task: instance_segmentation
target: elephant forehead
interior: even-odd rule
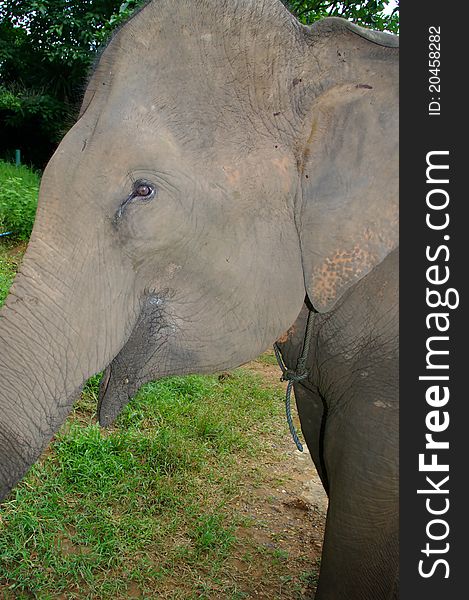
[[[118,32],[102,55],[87,95],[87,102],[95,102],[98,97],[119,97],[122,107],[121,113],[135,119],[162,119],[185,146],[192,146],[194,150],[209,152],[211,148],[229,145],[249,150],[261,136],[272,138],[273,132],[270,120],[273,114],[281,126],[280,131],[288,130],[292,121],[290,114],[295,103],[290,94],[292,50],[297,32],[293,18],[280,2],[273,2],[271,10],[263,12],[262,4],[248,1],[232,4],[215,1],[175,3],[164,0],[150,3]],[[295,52],[296,62],[302,62],[301,54]],[[273,70],[280,75],[273,78]],[[109,109],[103,101],[103,110]]]
[[[261,175],[269,180],[280,178],[291,183],[297,171],[295,158],[292,152],[284,148],[280,148],[278,144],[266,143],[268,144],[258,144],[259,148],[254,148],[249,152],[244,152],[242,156],[238,150],[234,156],[230,153],[226,154],[222,153],[218,158],[217,162],[221,164],[221,168],[228,182],[234,184],[238,184],[249,175]]]

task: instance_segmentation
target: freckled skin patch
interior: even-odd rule
[[[316,296],[322,303],[326,304],[339,295],[341,289],[347,287],[352,283],[360,278],[364,270],[370,269],[377,259],[370,252],[367,247],[356,243],[351,250],[339,249],[335,252],[333,256],[326,258],[322,264],[313,272],[314,287]]]
[[[224,166],[223,169],[226,175],[226,178],[229,184],[233,185],[237,184],[240,180],[240,172],[239,170],[229,166]]]

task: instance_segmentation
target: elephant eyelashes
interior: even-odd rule
[[[155,185],[150,182],[139,180],[134,183],[132,192],[121,204],[115,215],[115,223],[117,224],[124,214],[125,211],[129,205],[135,201],[147,202],[153,199],[157,194],[157,189]]]

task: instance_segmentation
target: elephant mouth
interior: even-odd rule
[[[114,360],[105,370],[100,385],[97,412],[99,422],[102,427],[107,427],[111,426],[137,390],[136,382],[131,382],[128,377],[120,378],[113,375],[113,370]]]
[[[112,368],[111,363],[104,371],[100,384],[98,401],[97,412],[99,422],[102,427],[108,427],[113,423],[120,412],[120,410],[108,401],[111,395],[111,391],[109,389],[109,385],[111,378]]]
[[[167,295],[162,295],[152,292],[147,295],[143,301],[141,311],[134,328],[128,340],[120,351],[104,371],[100,386],[97,412],[100,425],[106,427],[112,425],[115,420],[129,401],[137,392],[141,385],[153,379],[157,379],[166,374],[162,372],[161,357],[162,353],[174,331],[166,310]]]

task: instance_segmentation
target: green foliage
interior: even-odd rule
[[[125,2],[118,0],[3,0],[0,4],[0,20],[3,43],[0,44],[0,59],[6,61],[2,68],[2,76],[16,75],[15,79],[32,78],[32,87],[46,86],[57,96],[65,97],[73,94],[77,76],[82,76],[93,60],[93,54],[107,39],[112,31],[130,16],[135,8],[144,2],[141,0],[132,0]]]
[[[67,109],[61,101],[51,95],[43,89],[36,90],[27,87],[21,83],[12,84],[8,87],[0,86],[0,113],[3,113],[3,120],[4,124],[12,128],[20,129],[24,121],[35,119],[38,121],[43,132],[49,136],[51,140],[59,141],[59,135],[64,133],[57,124],[63,123],[67,115]]]
[[[36,211],[39,186],[39,175],[24,166],[19,167],[0,161],[0,233],[11,232],[11,239],[28,241],[33,225]]]
[[[397,6],[391,11],[385,9],[391,4],[390,0],[367,0],[363,1],[349,0],[345,0],[341,2],[326,0],[291,0],[287,3],[289,7],[303,23],[309,24],[321,18],[330,16],[341,17],[363,26],[377,30],[385,30],[394,33],[399,33],[399,2],[397,2]]]
[[[105,42],[115,28],[128,18],[143,0],[132,0],[125,2],[118,0],[1,0],[0,5],[0,124],[5,132],[0,151],[20,147],[27,159],[42,167],[48,159],[54,148],[74,120],[87,77],[99,47]]]

